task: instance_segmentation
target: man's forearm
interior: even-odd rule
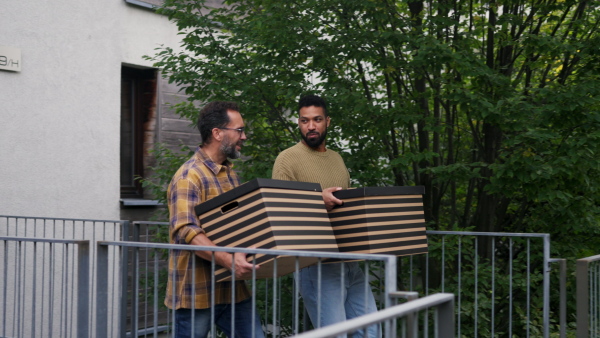
[[[216,264],[220,265],[224,267],[230,267],[232,264],[232,259],[233,255],[230,253],[218,251],[213,252],[211,251],[195,251],[196,255],[208,261],[212,261],[213,253],[214,253],[215,260]],[[218,246],[208,238],[205,234],[202,233],[195,236],[189,244],[193,245],[208,246]]]

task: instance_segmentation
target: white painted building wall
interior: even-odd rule
[[[141,57],[154,53],[153,49],[162,44],[176,48],[179,44],[176,26],[154,11],[127,4],[124,0],[69,0],[59,1],[37,0],[3,0],[0,4],[0,46],[9,46],[21,49],[21,72],[0,71],[0,215],[18,215],[65,218],[104,219],[119,219],[120,179],[120,84],[122,64],[152,66]]]

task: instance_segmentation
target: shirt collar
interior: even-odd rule
[[[224,163],[220,164],[216,163],[204,152],[200,146],[199,146],[196,151],[196,155],[195,155],[199,161],[203,163],[216,175],[224,168],[226,168],[230,169],[233,167],[233,163],[231,162],[227,159]]]

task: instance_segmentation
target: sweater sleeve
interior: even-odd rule
[[[272,172],[272,179],[284,180],[291,181],[297,181],[297,180],[291,169],[291,167],[286,155],[284,151],[278,155],[275,161]]]

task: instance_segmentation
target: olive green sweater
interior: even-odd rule
[[[301,142],[281,152],[276,159],[273,169],[272,178],[282,180],[306,182],[319,183],[323,189],[331,187],[341,187],[344,189],[348,189],[350,185],[350,178],[349,173],[341,156],[336,152],[328,149],[324,152],[318,152],[305,145]]]

